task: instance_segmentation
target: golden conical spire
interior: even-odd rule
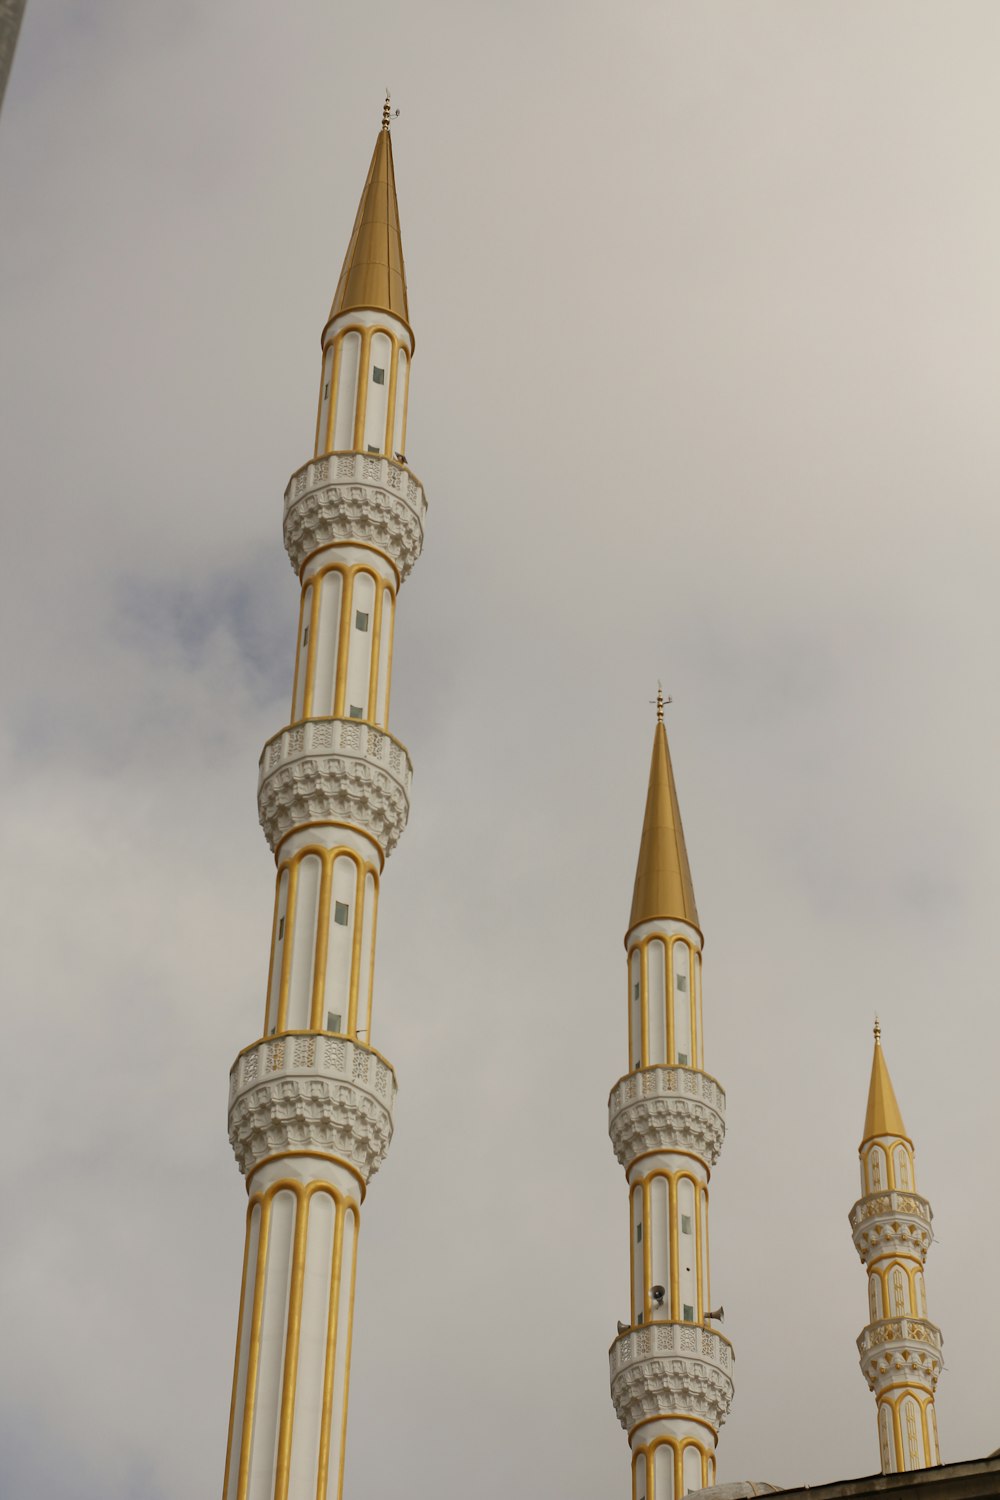
[[[894,1091],[881,1044],[881,1026],[876,1018],[874,1030],[875,1043],[862,1147],[871,1139],[881,1136],[895,1136],[909,1141]]]
[[[647,797],[629,926],[629,931],[641,922],[655,918],[673,918],[698,927],[698,917],[663,717],[663,697],[658,692],[657,715]]]
[[[377,139],[350,241],[331,308],[330,318],[353,309],[370,309],[393,314],[409,326],[407,296],[389,124],[389,100],[387,94],[382,123]]]

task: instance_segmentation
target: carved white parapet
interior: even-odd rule
[[[665,1413],[682,1413],[703,1419],[718,1430],[728,1414],[733,1396],[733,1350],[728,1340],[712,1328],[682,1323],[654,1322],[622,1333],[612,1344],[609,1353],[612,1397],[621,1426],[629,1432],[639,1421]]]
[[[389,856],[407,823],[412,768],[406,748],[387,733],[359,720],[325,718],[304,720],[279,732],[266,743],[259,760],[258,807],[260,821],[272,850],[295,825],[316,821],[339,821],[353,823],[371,836]]]
[[[896,1191],[887,1191],[863,1197],[851,1208],[850,1218],[855,1246],[865,1267],[873,1260],[892,1253],[918,1258],[924,1264],[931,1241],[932,1212],[928,1201],[916,1194]]]
[[[940,1330],[926,1319],[899,1317],[877,1321],[867,1326],[857,1340],[861,1367],[871,1390],[877,1395],[887,1386],[900,1383],[924,1385],[932,1391],[936,1388],[942,1365],[942,1336]]]
[[[701,1157],[710,1165],[716,1163],[724,1138],[725,1092],[714,1078],[696,1070],[680,1067],[653,1066],[626,1074],[612,1089],[609,1099],[609,1131],[616,1157],[625,1168],[643,1152],[678,1150],[689,1151]]]
[[[367,1183],[384,1160],[392,1135],[392,1113],[397,1087],[393,1069],[378,1053],[350,1039],[326,1033],[289,1033],[261,1040],[240,1054],[230,1073],[229,1136],[242,1174],[251,1171],[260,1161],[279,1152],[302,1150],[330,1154],[352,1165]]]
[[[422,484],[407,467],[379,454],[343,453],[312,460],[293,474],[285,491],[283,532],[286,549],[297,574],[309,553],[333,542],[352,541],[377,547],[391,558],[404,580],[420,554],[427,503]]]

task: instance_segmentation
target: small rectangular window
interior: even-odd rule
[[[335,901],[335,909],[334,920],[337,925],[348,926],[349,907],[348,904],[339,901]]]
[[[684,1053],[678,1053],[678,1064],[681,1066],[688,1066],[689,1061],[688,1054]]]
[[[355,622],[358,630],[363,632],[367,632],[369,627],[369,613],[357,610]]]
[[[309,637],[309,626],[307,625],[304,629],[302,643],[303,647],[307,646]]]
[[[637,1223],[636,1236],[637,1243],[642,1243],[642,1222]]]
[[[384,368],[375,366],[373,369],[373,382],[380,385],[384,384],[385,378],[385,373]]]
[[[327,1012],[327,1030],[335,1033],[339,1033],[341,1028],[341,1016],[339,1013]]]
[[[684,1303],[683,1308],[683,1321],[688,1322],[694,1322],[694,1310],[692,1306]]]
[[[634,985],[634,998],[637,1002],[640,999],[641,985],[639,981],[636,981]]]
[[[641,1326],[643,1324],[644,1318],[642,1313],[640,1313],[637,1318],[637,1326]]]
[[[349,708],[349,718],[361,720],[362,716],[362,708],[352,704]]]
[[[324,400],[329,396],[329,382],[326,382],[324,389]]]
[[[378,445],[369,444],[367,447],[367,452],[370,454],[378,454],[380,451]]]
[[[278,941],[282,940],[284,936],[285,920],[284,915],[279,919],[278,930]]]
[[[692,1221],[690,1216],[682,1213],[681,1218],[681,1233],[689,1235],[692,1233]]]
[[[684,975],[676,975],[676,987],[678,991],[687,991],[687,977]]]

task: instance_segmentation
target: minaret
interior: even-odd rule
[[[725,1095],[717,1081],[704,1071],[701,977],[702,940],[672,771],[660,692],[644,821],[629,925],[625,940],[627,955],[628,1071],[610,1091],[609,1129],[616,1156],[626,1172],[630,1199],[631,1312],[610,1349],[611,1395],[632,1451],[632,1500],[672,1500],[716,1482],[716,1438],[732,1402],[733,1347],[710,1323],[723,1315],[712,1310],[709,1275],[708,1180],[723,1143]]]
[[[854,1242],[868,1275],[870,1321],[857,1341],[862,1370],[875,1397],[882,1471],[886,1474],[920,1469],[941,1463],[933,1396],[942,1366],[941,1331],[928,1320],[923,1268],[932,1236],[932,1212],[928,1201],[916,1194],[913,1141],[907,1136],[883,1053],[880,1027],[876,1020],[874,1053],[864,1133],[860,1149],[862,1196],[849,1213]]]
[[[261,1039],[243,1049],[230,1072],[229,1133],[250,1196],[223,1500],[337,1500],[342,1493],[359,1208],[390,1143],[396,1083],[393,1067],[372,1047],[372,998],[377,906],[383,866],[406,824],[411,776],[409,754],[387,730],[396,592],[420,553],[426,504],[422,487],[405,462],[407,389],[414,341],[409,324],[387,103],[323,341],[315,456],[292,476],[284,496],[284,542],[301,587],[290,722],[263,747],[257,795],[260,819],[278,869]]]

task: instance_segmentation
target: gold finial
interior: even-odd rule
[[[662,682],[658,680],[657,691],[657,696],[655,700],[655,704],[657,712],[657,723],[661,725],[664,721],[664,706],[672,703],[672,697],[663,695]]]
[[[399,117],[401,111],[397,108],[394,112],[391,108],[391,102],[390,91],[386,89],[382,115],[382,130],[388,132],[390,128],[391,119]]]
[[[880,1045],[881,1041],[881,1030],[880,1021],[878,1016],[876,1013],[874,1024],[873,1032],[876,1045]]]

